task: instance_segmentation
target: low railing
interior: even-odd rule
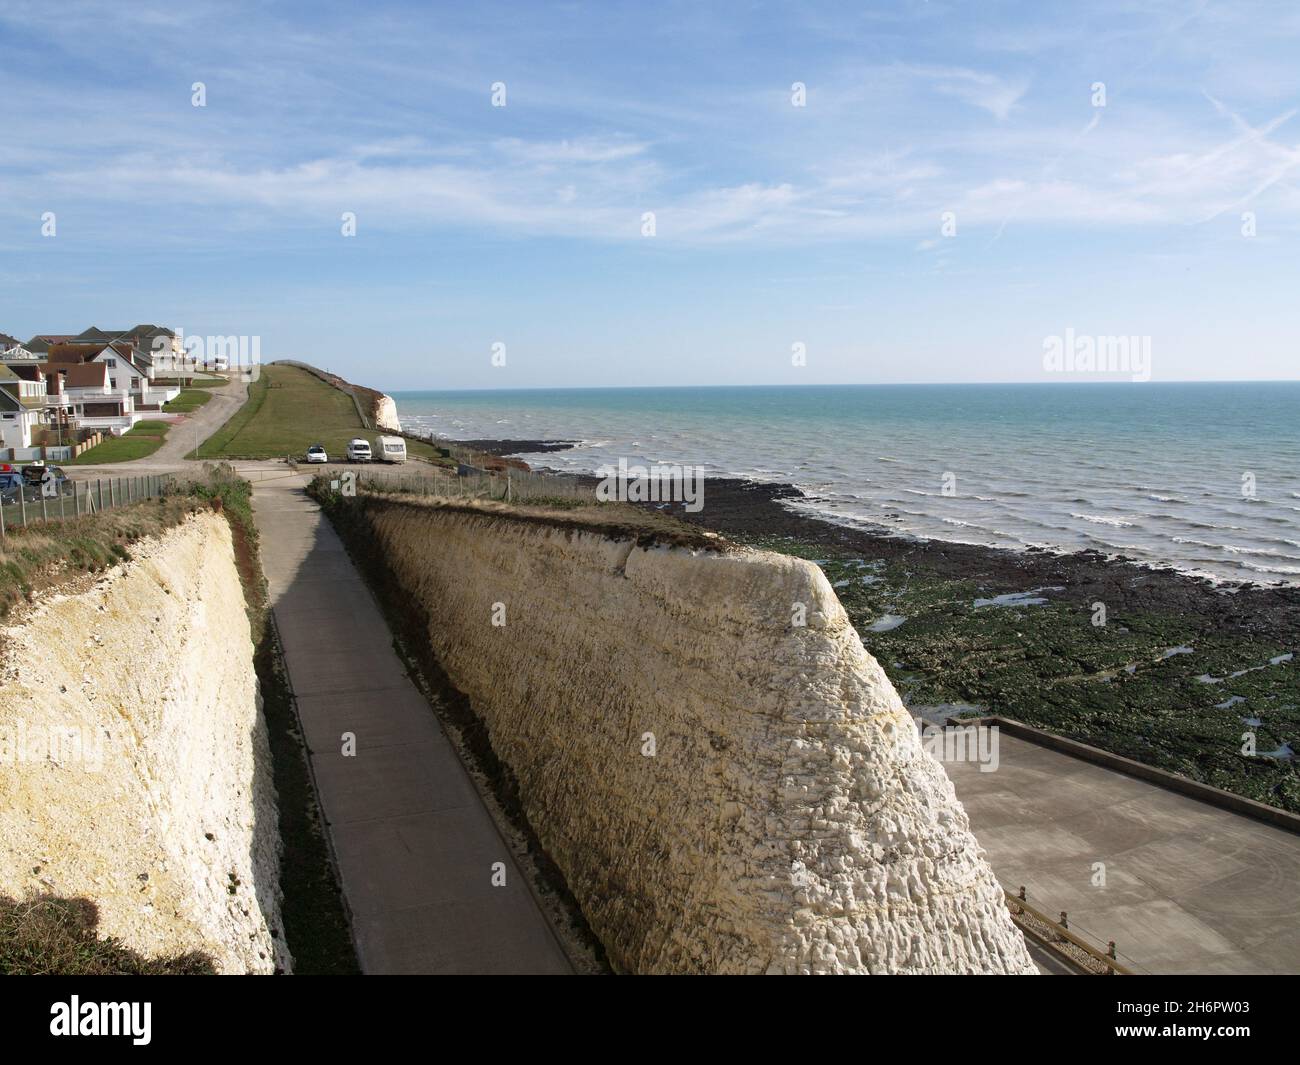
[[[1095,975],[1133,975],[1133,971],[1118,961],[1115,941],[1109,941],[1107,950],[1103,952],[1070,930],[1067,912],[1062,911],[1056,920],[1027,903],[1025,887],[1021,886],[1016,894],[1004,889],[1006,900],[1014,923],[1028,936],[1051,952],[1079,973]]]
[[[49,485],[26,485],[14,495],[12,501],[0,503],[0,542],[6,538],[9,530],[29,527],[38,523],[62,521],[161,496],[168,490],[175,479],[170,475],[141,475],[132,477],[99,478],[84,481],[66,480],[49,492]]]

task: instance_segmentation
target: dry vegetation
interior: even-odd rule
[[[176,492],[159,498],[59,522],[9,529],[0,548],[0,617],[6,617],[15,606],[32,598],[37,592],[62,583],[78,574],[93,574],[130,557],[129,545],[143,538],[156,535],[180,522],[203,502],[187,492]]]
[[[210,975],[216,973],[212,960],[202,952],[190,952],[169,957],[148,958],[126,947],[115,938],[100,939],[97,930],[99,915],[97,906],[88,899],[42,895],[20,901],[0,896],[0,975]]]
[[[526,504],[507,503],[499,501],[432,497],[408,492],[363,492],[360,498],[370,507],[397,505],[479,514],[502,520],[594,533],[613,539],[632,539],[642,546],[670,546],[722,552],[732,545],[717,533],[700,529],[666,513],[627,503],[582,502],[573,499],[533,500]],[[321,502],[336,506],[346,502],[345,498],[330,489],[327,478],[317,477],[309,488],[310,493]]]
[[[78,577],[97,573],[131,557],[130,545],[180,524],[190,513],[209,507],[222,511],[230,523],[255,645],[255,663],[273,758],[283,851],[281,858],[282,916],[286,938],[298,973],[350,974],[357,971],[346,915],[330,863],[293,704],[268,611],[251,508],[251,485],[226,464],[206,464],[195,478],[176,482],[164,497],[69,520],[11,532],[0,550],[0,618],[46,589],[75,585]],[[98,916],[93,901],[42,896],[20,901],[0,897],[0,973],[112,974],[212,972],[211,961],[201,955],[148,959],[133,953],[112,940],[100,940],[95,930]]]

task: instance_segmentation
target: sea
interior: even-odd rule
[[[1300,386],[1300,382],[1217,383],[1103,382],[1099,383],[605,388],[394,392],[403,427],[455,439],[576,439],[573,450],[521,456],[537,467],[584,473],[619,464],[682,464],[703,468],[705,509],[709,475],[795,484],[806,496],[791,505],[833,521],[905,536],[1011,548],[1092,549],[1219,580],[1300,585]]]

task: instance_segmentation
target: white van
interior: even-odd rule
[[[379,459],[384,462],[395,463],[404,463],[407,459],[407,454],[404,438],[392,436],[380,436],[378,440],[379,448]]]
[[[346,453],[349,462],[369,462],[373,459],[369,442],[362,438],[354,438],[348,442]]]

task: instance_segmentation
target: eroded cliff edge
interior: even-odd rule
[[[437,659],[486,725],[493,749],[517,779],[520,801],[536,836],[560,870],[615,967],[630,972],[717,972],[1026,973],[1036,971],[945,772],[920,745],[914,725],[882,669],[865,650],[820,569],[796,558],[748,550],[639,545],[632,538],[475,508],[371,497],[356,500],[370,545],[418,612]]]
[[[398,431],[402,429],[398,415],[395,401],[392,397],[385,394],[378,394],[375,404],[372,417],[376,428]]]
[[[291,966],[280,924],[279,839],[267,736],[261,715],[249,622],[229,525],[223,517],[205,509],[162,534],[131,545],[132,559],[69,591],[44,597],[17,623],[0,628],[0,724],[10,745],[0,776],[0,892],[17,897],[38,893],[90,898],[100,909],[99,931],[148,956],[198,950],[212,957],[219,972],[269,972]]]

